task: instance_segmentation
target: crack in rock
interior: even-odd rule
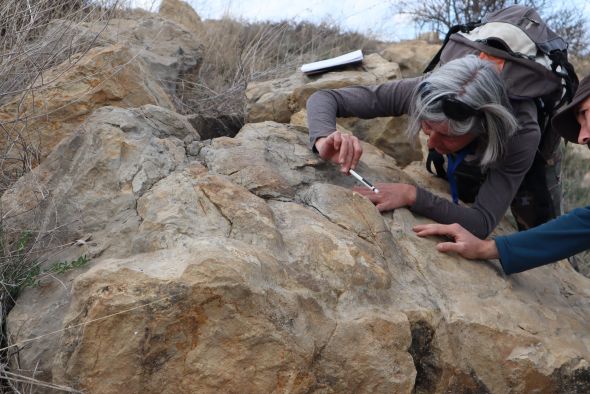
[[[440,359],[432,343],[435,331],[433,327],[425,321],[419,320],[410,323],[410,327],[412,339],[409,352],[413,359],[416,371],[416,378],[413,393],[421,394],[431,393],[436,391],[437,384],[441,378],[442,372],[440,365]]]
[[[221,216],[228,222],[230,227],[227,236],[229,238],[231,238],[233,230],[233,223],[231,219],[227,216],[224,213],[220,205],[219,205],[212,200],[210,196],[205,190],[204,188],[200,188],[202,192],[208,200],[213,204],[218,211]]]

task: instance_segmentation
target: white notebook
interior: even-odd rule
[[[358,50],[336,57],[311,63],[305,64],[301,67],[301,71],[306,74],[312,74],[316,73],[325,72],[337,68],[348,65],[355,64],[362,62],[363,58],[362,50]]]

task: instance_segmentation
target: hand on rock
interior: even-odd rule
[[[453,242],[444,242],[437,244],[437,250],[444,253],[454,252],[468,259],[491,259],[498,258],[498,251],[494,240],[481,240],[456,223],[451,225],[437,224],[416,225],[413,230],[419,236],[442,235],[450,238]]]
[[[320,138],[316,141],[315,146],[320,156],[324,159],[340,165],[341,172],[347,174],[351,168],[354,169],[358,163],[362,154],[362,147],[358,138],[352,135],[342,133],[338,131],[335,131],[327,137]]]
[[[416,190],[415,186],[399,183],[382,183],[375,185],[379,192],[377,193],[366,187],[354,187],[353,191],[363,195],[376,205],[377,209],[382,212],[406,206],[410,206],[415,202],[416,196]]]

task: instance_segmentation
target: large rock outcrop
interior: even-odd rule
[[[441,47],[441,43],[433,43],[423,40],[408,40],[395,43],[391,43],[386,46],[380,52],[381,56],[387,60],[398,63],[403,77],[412,77],[421,75],[426,67]]]
[[[0,142],[7,147],[13,147],[4,154],[9,157],[20,157],[26,154],[32,155],[31,161],[36,162],[45,158],[64,137],[68,136],[96,109],[106,106],[133,108],[148,104],[174,109],[170,95],[174,93],[179,80],[185,78],[195,78],[201,61],[201,50],[198,37],[172,22],[155,16],[140,20],[114,19],[106,26],[90,23],[63,27],[69,22],[58,20],[52,22],[45,36],[50,37],[59,33],[64,41],[93,42],[97,46],[88,49],[90,44],[77,44],[89,50],[78,54],[46,72],[34,82],[29,91],[3,104],[0,108],[0,121],[4,130]],[[33,154],[23,151],[23,143]]]
[[[160,5],[159,10],[159,14],[165,18],[174,21],[188,30],[192,32],[199,33],[203,30],[203,25],[200,17],[192,7],[186,2],[179,0],[163,0]]]
[[[589,388],[590,302],[589,281],[563,263],[508,277],[503,276],[496,262],[472,262],[436,253],[433,239],[421,239],[412,234],[411,226],[424,221],[404,209],[382,215],[367,200],[349,190],[354,181],[307,150],[305,129],[272,122],[247,124],[236,137],[200,142],[184,117],[149,105],[138,110],[104,108],[86,121],[83,133],[68,137],[47,160],[19,182],[17,193],[2,196],[3,206],[28,211],[17,217],[26,222],[36,217],[71,218],[74,207],[85,215],[64,237],[72,241],[90,234],[93,244],[64,248],[61,259],[85,254],[93,259],[90,267],[57,280],[45,277],[40,286],[26,290],[9,316],[8,329],[14,344],[62,329],[19,350],[21,369],[38,367],[38,377],[92,392],[211,392],[215,391],[268,392],[457,392],[530,392],[536,390],[582,392]],[[412,179],[397,167],[394,160],[367,144],[360,171],[377,181],[428,182],[428,177]],[[39,189],[52,190],[39,205],[32,204],[34,192]],[[63,170],[75,164],[79,169],[78,177]],[[59,223],[46,219],[41,227],[51,229]],[[92,148],[93,158],[81,160]]]

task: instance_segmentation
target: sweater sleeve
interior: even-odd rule
[[[338,89],[331,89],[321,90],[311,95],[307,102],[308,124],[311,149],[318,138],[327,136],[336,130],[336,117],[357,117],[366,119],[389,116],[398,116],[409,113],[413,92],[416,86],[424,77],[398,80],[374,86],[354,86]]]
[[[517,273],[560,260],[586,250],[590,249],[590,206],[576,209],[567,214],[529,230],[505,236],[498,236],[495,240],[503,269],[506,274]]]
[[[438,197],[422,188],[418,188],[416,201],[410,210],[444,224],[458,223],[478,237],[483,239],[491,233],[508,209],[524,177],[531,166],[540,140],[540,131],[536,117],[536,108],[532,99],[527,101],[513,102],[513,109],[519,123],[519,127],[516,133],[507,144],[507,150],[503,158],[496,163],[488,170],[486,178],[479,190],[473,205],[469,207],[457,205],[446,199]]]

